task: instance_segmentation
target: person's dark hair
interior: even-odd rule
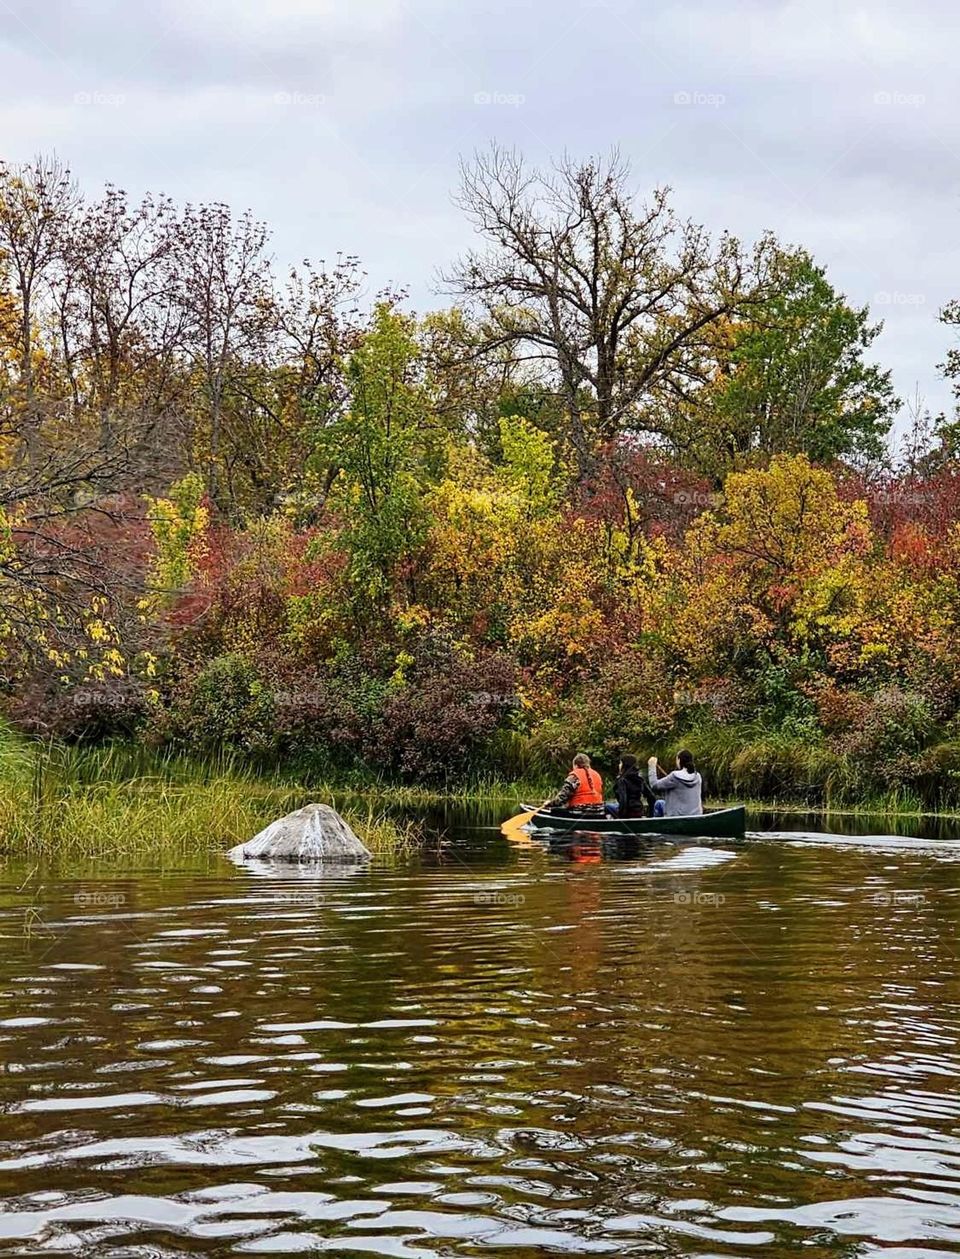
[[[693,772],[695,771],[695,764],[693,754],[688,750],[681,750],[678,754],[677,760],[680,768]]]
[[[638,765],[637,757],[631,754],[626,754],[621,757],[620,762],[621,770],[625,772],[636,769]]]
[[[586,753],[579,753],[573,757],[573,765],[576,767],[589,769],[591,766],[591,759]]]

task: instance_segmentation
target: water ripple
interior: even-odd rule
[[[336,1253],[404,1256],[604,1254],[875,1256],[904,1259],[960,1254],[960,1007],[958,991],[956,852],[920,841],[791,835],[789,844],[753,840],[742,848],[656,846],[622,862],[584,863],[534,849],[316,879],[303,871],[142,876],[78,882],[48,875],[35,890],[14,876],[0,891],[5,947],[0,960],[0,1243],[9,1254],[147,1255]]]

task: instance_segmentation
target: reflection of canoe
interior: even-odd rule
[[[693,816],[656,818],[623,818],[609,817],[591,818],[558,816],[543,810],[536,810],[529,824],[530,828],[538,831],[633,835],[674,835],[694,837],[743,838],[745,834],[746,811],[744,806],[736,806]]]

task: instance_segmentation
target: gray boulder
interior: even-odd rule
[[[311,803],[269,825],[252,839],[231,849],[228,856],[235,860],[342,863],[354,863],[370,860],[370,852],[335,810],[325,804]]]

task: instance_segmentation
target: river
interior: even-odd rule
[[[350,875],[262,874],[206,857],[187,870],[0,869],[0,1246],[5,1253],[119,1256],[338,1254],[405,1257],[602,1255],[875,1257],[917,1259],[960,1254],[960,829],[944,826],[936,836],[832,835],[780,820],[777,832],[742,843],[649,843],[630,852],[507,845],[488,816],[450,813],[435,821],[445,838],[411,859]]]

